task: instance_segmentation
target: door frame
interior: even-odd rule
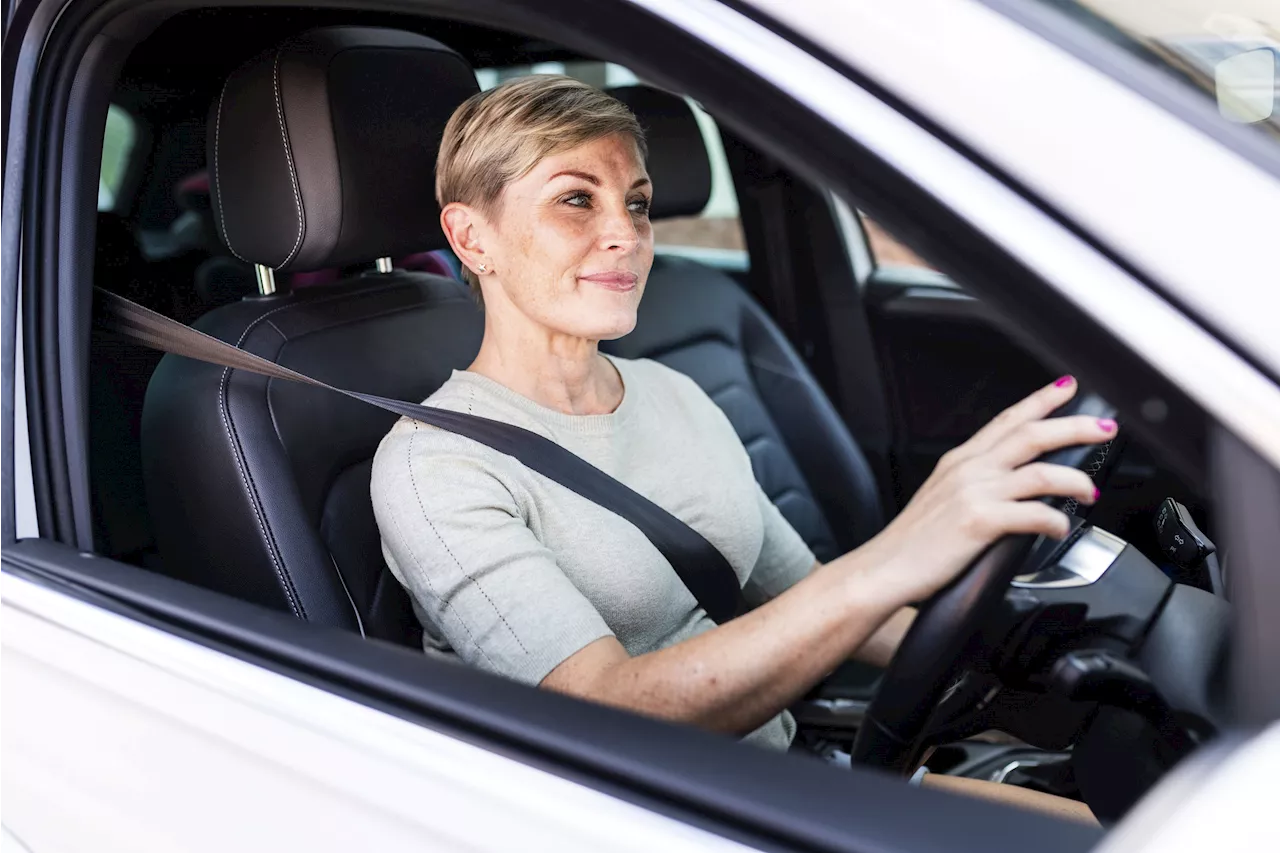
[[[287,674],[376,705],[378,691],[414,691],[413,708],[448,707],[455,721],[494,749],[501,749],[616,793],[667,801],[691,820],[694,813],[721,815],[716,832],[749,832],[754,842],[811,849],[916,849],[908,843],[960,845],[967,849],[1011,849],[1027,836],[1061,849],[1081,849],[1089,842],[1049,819],[945,797],[936,799],[938,821],[878,822],[915,809],[934,797],[867,773],[845,774],[835,786],[827,768],[791,757],[749,754],[721,738],[646,721],[472,673],[435,671],[425,658],[345,636],[333,636],[171,580],[70,550],[80,530],[57,530],[66,545],[37,540],[6,548],[4,567],[108,610],[119,607],[131,617],[266,668],[285,667]],[[724,5],[555,0],[533,11],[486,0],[465,3],[384,3],[391,8],[442,11],[536,32],[559,24],[566,42],[616,46],[621,63],[651,72],[657,82],[697,81],[690,93],[736,124],[734,129],[775,153],[805,151],[810,177],[832,176],[898,233],[918,237],[931,256],[958,269],[985,269],[989,297],[1024,313],[1053,308],[1056,324],[1080,326],[1099,341],[1098,352],[1077,356],[1083,372],[1102,374],[1106,365],[1121,365],[1139,380],[1146,377],[1200,423],[1202,416],[1179,387],[1160,379],[1144,360],[1104,334],[1096,318],[1056,286],[1054,277],[949,208],[949,198],[904,162],[877,150],[875,133],[858,131],[859,120],[937,153],[940,142],[851,81],[809,57],[800,69],[788,66],[797,56],[784,40]],[[1036,248],[1053,247],[1068,273],[1096,272],[1119,287],[1145,289],[1019,196],[1000,196],[1009,188],[943,145],[947,160],[1012,207],[997,218],[1032,217],[1019,227]],[[71,81],[86,70],[72,45],[88,28],[86,2],[71,1],[57,22],[74,30],[48,46],[35,81],[67,95]],[[24,285],[33,317],[43,305],[86,296],[72,263],[56,270],[23,263]],[[50,189],[34,168],[28,183],[30,245],[62,238],[59,208],[79,202]],[[62,399],[60,382],[83,381],[83,364],[44,364],[46,415],[55,416],[78,398]],[[64,161],[66,115],[34,115],[30,138]],[[807,70],[831,103],[788,89]],[[543,708],[541,739],[510,733]],[[633,745],[615,735],[620,720],[652,734]],[[1119,403],[1134,403],[1134,393],[1117,380],[1103,390]],[[1179,446],[1167,423],[1145,427],[1159,441]],[[661,62],[641,48],[646,36],[666,43]],[[91,162],[66,162],[68,176],[92,174]],[[472,684],[466,701],[448,680],[424,681],[425,675]],[[92,15],[142,3],[108,0]],[[63,470],[61,492],[70,493],[76,476]],[[6,404],[12,399],[14,373],[5,372]],[[209,614],[221,607],[237,614],[220,622]],[[752,53],[761,42],[777,49],[766,57]],[[675,774],[681,754],[698,759]],[[1204,466],[1202,454],[1188,453],[1188,465]],[[759,119],[762,103],[775,107],[766,122]],[[6,510],[12,510],[11,479],[6,487]],[[1061,333],[1039,346],[1062,346]],[[79,332],[69,319],[63,333]],[[6,210],[12,185],[6,174]],[[634,764],[617,763],[625,753]]]

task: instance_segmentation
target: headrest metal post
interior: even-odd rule
[[[260,264],[255,264],[254,267],[259,293],[265,296],[274,295],[276,292],[276,286],[273,269],[267,266]]]
[[[375,260],[376,271],[381,274],[391,273],[394,268],[392,258],[388,257],[380,257]]]

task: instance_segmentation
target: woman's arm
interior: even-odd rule
[[[867,640],[887,620],[899,610],[898,594],[884,576],[891,569],[889,556],[866,546],[819,569],[767,604],[706,633],[671,647],[632,658],[614,637],[598,639],[561,663],[543,680],[540,686],[599,702],[740,735],[754,730],[793,702]]]
[[[614,637],[594,641],[556,666],[540,683],[544,687],[599,702],[741,735],[763,725],[864,644],[871,642],[863,654],[873,662],[887,661],[911,615],[899,615],[909,602],[924,600],[967,566],[988,544],[1007,534],[1041,534],[1061,538],[1069,531],[1067,516],[1034,499],[1046,495],[1069,497],[1091,504],[1098,496],[1090,478],[1079,470],[1031,461],[1044,453],[1063,446],[1097,443],[1115,437],[1115,422],[1085,417],[1044,419],[1073,396],[1076,385],[1069,377],[1037,392],[1004,412],[963,445],[949,452],[903,511],[878,535],[859,548],[827,564],[774,599],[743,616],[675,646],[632,658]]]
[[[917,615],[917,611],[914,607],[904,606],[883,623],[865,642],[854,651],[852,657],[859,661],[885,669],[889,664]]]

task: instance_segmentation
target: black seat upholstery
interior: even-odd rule
[[[622,357],[651,357],[693,378],[725,411],[751,456],[755,474],[762,487],[821,560],[829,560],[862,543],[880,530],[883,520],[875,481],[868,464],[832,404],[774,322],[735,281],[713,268],[684,258],[657,256],[640,307],[636,330],[623,338],[601,347]],[[711,169],[702,135],[689,105],[680,97],[647,86],[627,86],[610,91],[631,108],[646,131],[649,151],[648,169],[655,188],[652,218],[699,215],[711,192]]]
[[[406,595],[384,566],[369,496],[371,458],[395,416],[324,392],[166,355],[148,387],[142,424],[145,485],[165,570],[194,582],[294,614],[302,619],[416,645],[416,624]],[[456,53],[425,37],[389,30],[337,26],[308,32],[236,70],[210,111],[209,152],[212,196],[220,235],[237,258],[281,270],[304,270],[364,263],[444,246],[433,196],[435,157],[444,124],[460,102],[478,89],[472,71]],[[419,273],[369,274],[292,294],[243,299],[205,314],[196,324],[200,329],[269,359],[332,383],[408,400],[421,400],[474,357],[483,331],[482,315],[462,284],[450,278]]]

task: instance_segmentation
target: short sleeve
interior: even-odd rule
[[[592,641],[613,634],[595,608],[561,570],[553,556],[526,524],[517,501],[492,462],[460,445],[461,440],[415,425],[388,436],[375,459],[371,487],[375,514],[388,564],[415,601],[417,612],[465,663],[536,686],[559,664]]]
[[[757,483],[756,491],[763,523],[763,536],[761,550],[744,587],[744,596],[751,605],[759,605],[780,595],[811,572],[816,562],[812,551]]]

